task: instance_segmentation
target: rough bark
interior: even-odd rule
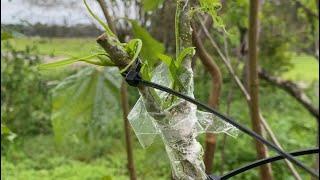
[[[257,49],[258,43],[258,25],[259,17],[258,19],[259,7],[259,0],[250,0],[249,26],[249,62],[248,66],[249,70],[249,92],[251,96],[251,101],[250,112],[253,129],[258,134],[262,135],[262,128],[259,114],[259,88],[258,65],[258,53]],[[264,180],[272,180],[272,171],[270,165],[264,165],[260,167],[260,178]],[[257,154],[259,159],[267,158],[267,148],[263,144],[256,140],[256,146]]]
[[[212,86],[210,92],[209,100],[208,102],[209,106],[210,106],[216,109],[218,108],[221,90],[222,84],[222,76],[219,68],[212,58],[206,50],[200,38],[197,34],[195,30],[193,32],[193,41],[197,51],[199,57],[202,63],[206,70],[210,73],[212,81]],[[211,133],[206,133],[205,148],[204,161],[206,168],[206,173],[210,173],[213,168],[213,163],[215,151],[216,143],[216,137],[215,135]]]
[[[259,77],[264,80],[282,89],[288,93],[293,97],[309,111],[319,122],[319,109],[316,108],[312,103],[308,96],[300,89],[298,85],[293,82],[289,80],[284,80],[279,77],[276,77],[271,75],[266,71],[262,69],[260,70],[259,71]]]

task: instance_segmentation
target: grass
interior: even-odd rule
[[[293,65],[293,67],[291,70],[284,74],[284,78],[292,80],[305,81],[310,82],[319,80],[319,64],[315,58],[311,56],[302,54],[300,55],[295,55],[292,59],[291,61]]]
[[[6,180],[80,180],[126,180],[129,178],[126,166],[126,157],[125,146],[123,146],[124,137],[122,136],[121,140],[110,137],[106,140],[107,147],[104,149],[104,153],[98,157],[89,159],[75,158],[68,156],[55,144],[54,139],[52,135],[36,135],[38,136],[26,137],[18,137],[15,142],[5,147],[5,153],[1,155],[1,177]],[[163,180],[167,179],[170,174],[168,162],[162,147],[160,143],[153,148],[150,148],[146,150],[142,149],[135,140],[134,144],[135,148],[134,153],[137,172],[139,179],[154,179]],[[150,154],[156,154],[157,156],[162,158],[162,160],[158,162],[154,162],[154,158],[150,158]]]
[[[19,50],[25,49],[26,46],[31,46],[35,45],[38,47],[39,53],[40,55],[59,56],[81,56],[79,57],[85,56],[93,52],[95,48],[97,45],[94,38],[41,38],[34,37],[30,38],[18,38],[10,40],[10,41],[18,51]]]

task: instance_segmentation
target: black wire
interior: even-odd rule
[[[299,161],[297,160],[292,156],[290,154],[283,151],[278,147],[272,143],[268,141],[258,134],[248,128],[243,126],[232,119],[232,118],[225,116],[219,112],[212,108],[192,98],[161,85],[147,81],[140,79],[142,78],[138,78],[134,80],[139,82],[140,84],[160,90],[176,96],[181,98],[192,103],[205,110],[219,117],[225,121],[231,124],[240,130],[263,143],[274,150],[280,155],[284,157],[293,163],[306,171],[313,176],[319,178],[319,175],[314,171]]]
[[[276,156],[267,158],[259,160],[256,161],[251,163],[244,166],[231,171],[226,174],[221,176],[220,178],[221,180],[225,180],[230,178],[234,176],[249,170],[256,167],[269,163],[280,160],[284,159],[284,157],[280,155],[278,155]],[[312,154],[319,153],[319,148],[311,148],[313,149],[309,149],[292,152],[290,154],[293,156],[299,156]]]

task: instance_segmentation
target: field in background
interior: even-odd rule
[[[95,41],[95,38],[39,38],[33,37],[35,38],[18,38],[11,40],[16,49],[23,49],[27,46],[37,45],[40,55],[59,56],[59,57],[68,56],[73,56],[82,57],[95,52],[96,47],[98,46]],[[293,68],[288,72],[283,75],[285,79],[311,82],[319,80],[319,66],[317,62],[313,56],[303,55],[294,55],[292,60]]]
[[[85,56],[91,53],[94,53],[94,50],[97,45],[94,38],[41,38],[35,37],[33,38],[18,38],[10,40],[10,41],[15,48],[15,49],[20,50],[24,49],[26,46],[30,46],[37,45],[38,50],[40,55],[59,56],[78,56],[80,57]]]

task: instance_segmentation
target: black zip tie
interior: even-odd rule
[[[142,78],[141,79],[140,72],[142,65],[140,58],[137,58],[137,59],[132,66],[127,69],[129,70],[127,70],[121,74],[124,78],[125,77],[126,82],[131,86],[137,87],[136,86],[138,85]]]
[[[227,122],[234,126],[243,132],[254,138],[262,143],[266,145],[270,148],[274,150],[280,155],[292,162],[294,164],[298,166],[306,171],[313,176],[319,178],[319,174],[314,171],[310,168],[305,165],[301,162],[297,160],[291,155],[289,153],[285,152],[278,147],[247,127],[243,126],[231,118],[226,116],[214,109],[203,103],[181,93],[173,90],[167,87],[151,82],[143,80],[139,74],[139,72],[141,68],[141,63],[139,59],[137,59],[137,60],[133,66],[129,68],[129,69],[128,73],[123,74],[123,76],[125,75],[126,80],[128,84],[136,87],[140,84],[160,90],[181,98],[189,102],[194,104],[203,109],[219,117],[226,122]]]

